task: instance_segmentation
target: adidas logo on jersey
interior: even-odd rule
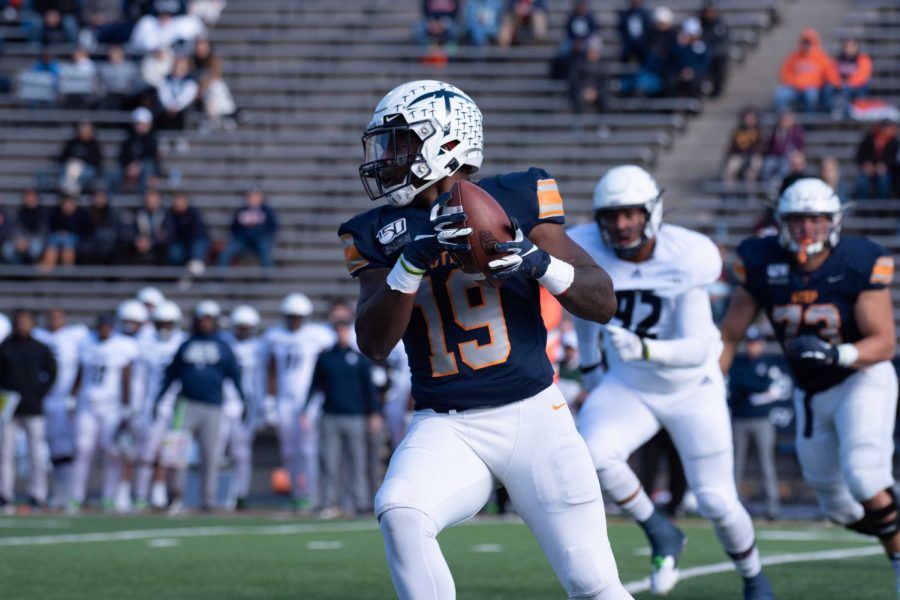
[[[633,278],[641,278],[642,276],[640,269],[636,269],[631,273],[630,277]]]

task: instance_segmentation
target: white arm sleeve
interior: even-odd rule
[[[716,330],[713,322],[708,291],[699,287],[694,287],[680,296],[676,310],[676,338],[667,340],[644,339],[649,361],[666,366],[675,367],[694,367],[702,365],[707,359],[710,349],[716,345],[713,343]]]
[[[600,336],[603,326],[595,322],[575,317],[574,322],[578,345],[579,361],[581,367],[590,367],[598,365],[601,361],[600,344]]]

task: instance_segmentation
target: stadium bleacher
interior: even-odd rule
[[[0,296],[0,310],[9,310],[27,297],[40,307],[58,303],[61,295],[71,298],[74,317],[82,320],[97,310],[111,308],[145,280],[155,280],[167,295],[188,302],[213,294],[227,305],[246,300],[257,304],[266,319],[273,317],[277,298],[290,289],[303,289],[322,311],[330,298],[354,296],[355,284],[345,276],[335,232],[339,222],[369,206],[358,182],[359,137],[373,106],[388,88],[408,78],[442,78],[459,85],[477,99],[485,114],[487,155],[484,174],[539,165],[558,177],[574,221],[587,216],[593,185],[604,167],[625,161],[650,166],[694,114],[702,111],[702,102],[689,98],[613,99],[607,113],[572,117],[562,84],[547,77],[549,59],[555,54],[569,8],[567,3],[550,3],[551,42],[538,46],[478,49],[460,46],[444,70],[418,64],[423,50],[411,44],[411,29],[419,13],[419,3],[357,0],[337,5],[326,1],[231,0],[210,36],[224,64],[226,79],[248,120],[236,131],[190,130],[182,134],[190,144],[189,153],[165,156],[166,167],[181,174],[177,187],[163,183],[163,190],[184,189],[203,212],[216,240],[225,240],[231,214],[248,182],[260,183],[283,222],[275,253],[278,268],[265,283],[255,267],[210,268],[201,279],[188,279],[182,269],[80,266],[72,272],[38,275],[29,267],[3,266],[3,275],[16,281],[15,291]],[[79,118],[94,120],[110,166],[128,116],[126,112],[26,109],[10,94],[0,98],[0,195],[7,206],[14,205],[22,188],[35,183]],[[732,56],[739,59],[759,41],[761,33],[776,24],[781,0],[723,0],[721,10],[732,29]],[[1,30],[7,41],[1,73],[10,77],[35,61],[40,50],[26,43],[16,23],[7,23]],[[616,56],[617,36],[614,32],[617,2],[594,6],[608,57]],[[667,1],[678,18],[698,11],[700,0]],[[138,197],[124,195],[113,198],[117,207],[137,206]],[[610,64],[611,74],[628,72],[628,66]],[[65,56],[72,48],[58,47],[55,54]],[[172,135],[162,134],[164,149]]]

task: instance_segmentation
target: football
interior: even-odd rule
[[[512,226],[509,216],[497,201],[487,192],[472,182],[463,180],[454,184],[450,191],[451,198],[447,206],[460,206],[467,217],[465,222],[459,227],[472,227],[472,233],[467,237],[472,250],[453,254],[454,259],[464,272],[472,274],[483,274],[486,278],[479,283],[498,288],[504,281],[487,277],[490,271],[488,263],[504,255],[495,251],[495,244],[512,240]]]

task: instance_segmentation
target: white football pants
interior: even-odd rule
[[[896,373],[890,362],[885,361],[860,370],[838,385],[812,396],[810,408],[812,415],[810,438],[803,435],[807,422],[803,390],[796,390],[795,399],[797,450],[804,478],[814,490],[821,508],[827,517],[841,524],[849,524],[863,517],[863,508],[860,503],[869,500],[880,491],[892,486],[894,482],[892,473],[893,433],[895,423],[898,387]]]
[[[103,471],[103,478],[101,498],[103,502],[112,502],[121,478],[122,462],[115,446],[115,435],[121,423],[121,411],[118,404],[101,405],[100,404],[79,407],[76,417],[76,456],[73,469],[72,501],[81,505],[86,497],[91,467],[96,453],[99,448],[102,457]]]
[[[629,456],[664,427],[669,433],[682,461],[688,485],[697,498],[699,514],[711,520],[724,549],[732,556],[752,548],[754,537],[751,519],[739,500],[734,479],[732,432],[725,396],[724,380],[717,368],[710,370],[698,386],[678,388],[667,394],[639,392],[612,373],[607,373],[598,387],[591,392],[579,414],[579,430],[586,441],[599,477],[601,488],[617,502],[625,501],[641,486],[639,479],[627,463]]]
[[[393,456],[376,499],[376,510],[385,539],[387,557],[394,585],[401,600],[455,599],[454,583],[435,536],[445,528],[465,521],[479,512],[497,486],[505,485],[517,512],[533,533],[570,598],[631,599],[620,583],[615,562],[607,537],[603,501],[588,451],[578,435],[570,412],[558,388],[552,386],[531,398],[500,407],[443,414],[428,410],[416,411],[406,435]]]

